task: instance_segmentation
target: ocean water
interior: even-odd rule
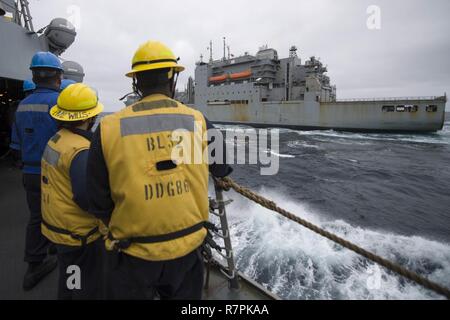
[[[331,131],[300,131],[281,129],[280,134],[280,150],[271,154],[280,158],[280,170],[276,176],[260,176],[259,165],[235,165],[232,177],[239,183],[253,189],[298,215],[361,246],[445,286],[450,286],[450,124],[447,122],[444,130],[437,133],[420,135],[343,133]],[[284,218],[245,199],[232,191],[226,195],[235,201],[227,207],[232,235],[232,241],[239,270],[285,299],[438,299],[443,298],[404,279]],[[221,126],[224,131],[237,130],[232,126]]]

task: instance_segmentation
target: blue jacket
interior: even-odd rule
[[[42,87],[38,87],[33,93],[21,101],[17,109],[12,131],[11,143],[10,147],[21,151],[22,159],[24,165],[23,172],[27,174],[41,174],[41,159],[48,140],[57,132],[57,125],[49,113],[50,108],[57,104],[57,99],[60,91]]]

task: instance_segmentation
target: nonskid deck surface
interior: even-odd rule
[[[22,175],[19,169],[13,168],[10,162],[0,161],[0,218],[2,222],[0,225],[0,299],[55,299],[57,295],[57,272],[55,271],[46,278],[36,287],[32,290],[28,292],[22,291],[22,284],[23,276],[28,265],[23,261],[25,244],[25,231],[29,215],[27,206],[25,193],[22,184]]]
[[[240,274],[240,290],[235,290],[229,289],[229,281],[221,272],[217,265],[210,268],[210,278],[208,288],[203,290],[203,298],[206,300],[279,300],[279,297],[269,292],[257,283]]]
[[[0,213],[1,217],[0,230],[0,300],[12,299],[27,300],[41,299],[50,300],[57,298],[57,270],[44,279],[41,283],[29,292],[22,291],[22,281],[27,265],[23,260],[25,243],[25,230],[29,214],[24,190],[22,184],[22,175],[19,169],[12,167],[11,163],[4,160],[0,162]],[[275,299],[276,297],[264,292],[258,285],[248,281],[241,281],[241,290],[229,290],[228,281],[216,267],[211,267],[209,289],[204,291],[204,299],[213,300],[256,300]]]

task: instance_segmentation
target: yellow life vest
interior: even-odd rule
[[[80,246],[91,242],[99,238],[101,235],[98,230],[99,226],[99,220],[80,208],[73,200],[73,196],[70,177],[70,169],[71,163],[74,158],[80,151],[89,149],[91,143],[87,139],[66,129],[62,129],[49,140],[43,155],[41,163],[42,167],[41,178],[41,191],[42,223],[41,228],[42,232],[48,239],[54,243],[70,246]]]
[[[208,165],[206,161],[199,161],[195,164],[171,162],[173,149],[179,147],[181,141],[191,143],[191,155],[196,151],[207,151],[207,141],[201,137],[206,131],[206,121],[201,113],[161,94],[156,94],[147,97],[115,114],[104,117],[101,122],[101,139],[103,155],[108,169],[111,195],[115,205],[109,225],[109,238],[105,246],[110,249],[118,242],[126,245],[117,247],[128,254],[149,261],[159,261],[175,259],[187,255],[201,245],[206,235],[206,230],[203,226],[209,215],[208,190]],[[173,141],[172,132],[183,128],[185,135],[179,140]],[[185,156],[190,149],[185,149]]]

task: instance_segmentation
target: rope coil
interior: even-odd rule
[[[426,288],[446,297],[448,299],[450,299],[450,290],[415,273],[401,266],[364,249],[344,239],[315,225],[303,219],[280,207],[274,202],[263,197],[255,193],[249,189],[241,186],[228,177],[215,179],[217,185],[226,191],[233,190],[252,201],[270,210],[274,211],[291,220],[303,226],[320,235],[329,239],[354,252],[359,254],[372,261],[408,279]]]

